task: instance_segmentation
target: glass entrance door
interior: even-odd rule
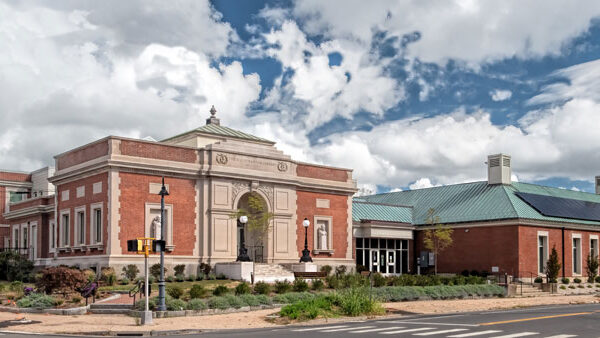
[[[376,272],[379,271],[379,250],[375,249],[374,250],[370,250],[371,261],[369,267],[370,271]]]

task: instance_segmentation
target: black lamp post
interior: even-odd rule
[[[159,289],[159,298],[158,311],[165,311],[167,310],[165,302],[165,290],[164,267],[164,253],[165,247],[161,247],[160,254],[160,278],[158,283]],[[164,210],[164,197],[169,194],[164,184],[164,176],[162,179],[162,186],[159,194],[161,197],[161,236],[160,240],[165,243],[165,228],[164,217],[165,219]]]
[[[245,216],[240,216],[238,220],[237,221],[238,225],[241,229],[240,234],[240,244],[238,256],[236,260],[236,261],[243,262],[247,262],[251,261],[251,260],[247,253],[247,249],[245,246],[245,231],[244,227],[245,225],[248,221],[248,217],[244,215]]]
[[[308,249],[307,234],[307,230],[310,225],[310,221],[306,218],[305,218],[302,223],[304,228],[305,228],[305,240],[304,249],[302,252],[302,256],[300,259],[300,263],[304,262],[304,263],[308,262],[312,262],[312,258],[310,256],[310,252]]]

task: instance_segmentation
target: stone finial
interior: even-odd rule
[[[213,104],[210,109],[211,117],[206,120],[206,124],[208,125],[211,124],[216,125],[220,125],[220,120],[215,116],[217,111],[214,106]]]

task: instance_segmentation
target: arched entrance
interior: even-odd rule
[[[237,225],[237,251],[238,253],[243,240],[247,249],[247,253],[251,260],[255,262],[264,262],[269,234],[271,224],[271,220],[273,215],[269,212],[267,203],[261,195],[255,192],[247,192],[238,201],[236,213]],[[239,218],[243,215],[248,216],[248,221],[244,226],[239,222]]]

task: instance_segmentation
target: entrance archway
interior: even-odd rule
[[[255,262],[264,262],[269,234],[272,215],[269,211],[266,200],[258,193],[254,192],[247,192],[238,201],[236,213],[238,218],[243,215],[248,216],[248,222],[243,226],[238,220],[237,233],[237,253],[241,245],[242,238],[244,239],[247,252],[251,260]]]

